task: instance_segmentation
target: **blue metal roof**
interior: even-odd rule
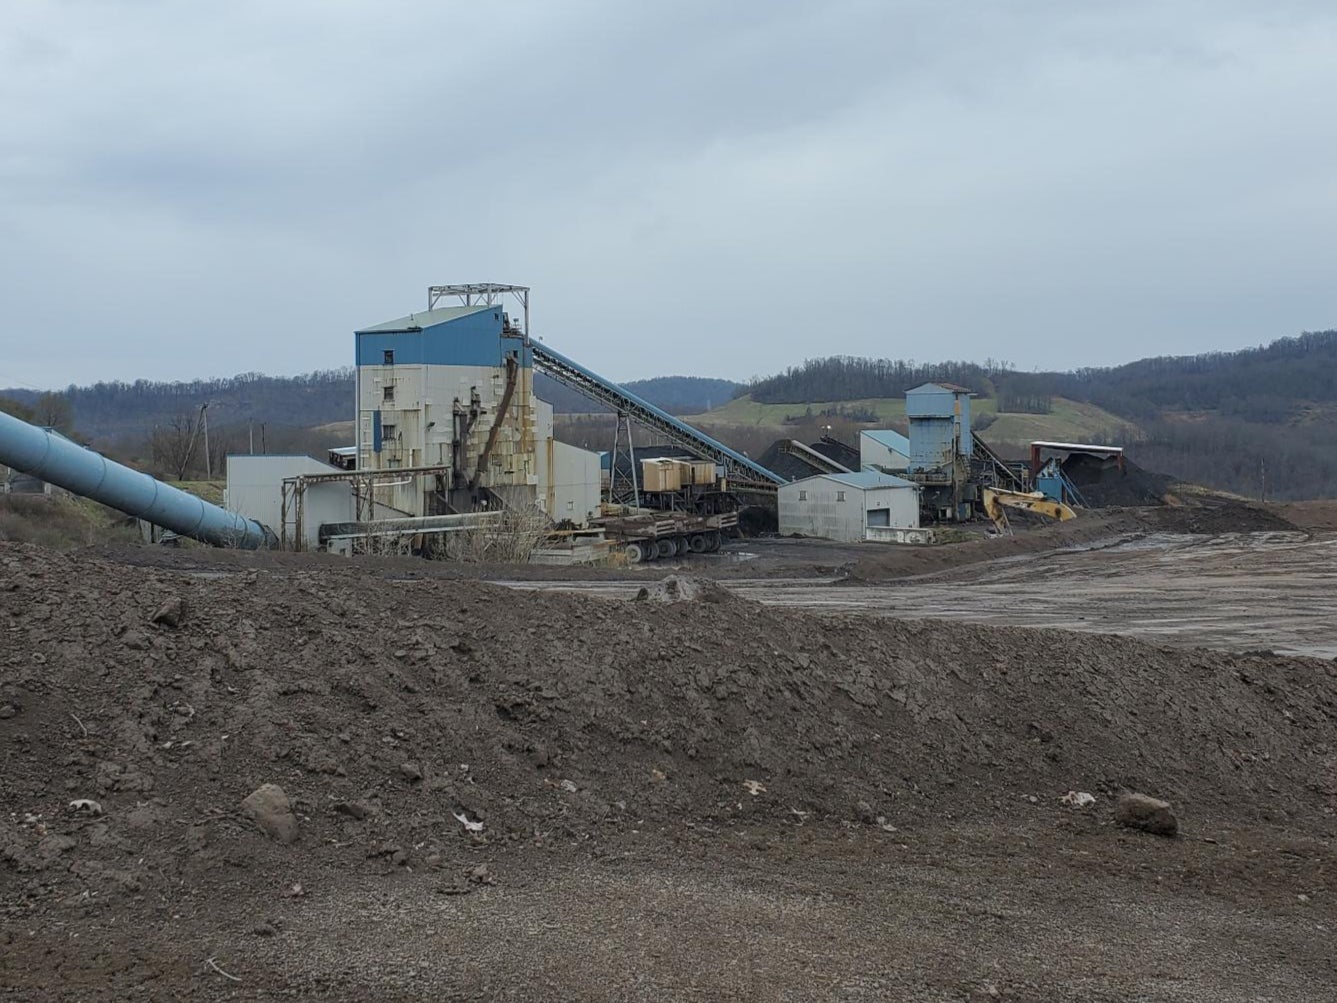
[[[908,438],[893,430],[887,429],[883,430],[863,430],[861,434],[866,435],[875,441],[908,457],[910,448],[910,443]]]
[[[865,470],[857,473],[824,474],[819,476],[859,489],[866,489],[886,487],[916,487],[913,482],[874,470]]]

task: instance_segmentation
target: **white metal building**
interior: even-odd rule
[[[533,403],[538,448],[536,452],[537,490],[536,504],[555,522],[569,521],[582,527],[599,514],[601,498],[601,477],[600,454],[555,440],[553,405],[535,396]]]
[[[862,468],[874,467],[882,470],[903,472],[909,467],[910,445],[908,438],[892,430],[865,430],[860,433],[859,447],[860,451],[860,463]]]
[[[283,484],[285,479],[304,475],[341,473],[339,469],[304,455],[228,455],[227,460],[224,508],[267,525],[277,534],[292,539],[296,529],[294,511],[288,512],[286,528],[282,506]],[[316,549],[319,526],[325,523],[349,522],[355,518],[353,497],[350,484],[344,481],[311,484],[306,490],[303,502],[302,532],[306,549]]]
[[[842,542],[863,542],[869,527],[910,529],[919,527],[919,489],[916,484],[888,474],[869,470],[858,473],[819,475],[780,486],[778,490],[779,531],[781,535],[800,535],[826,538]]]

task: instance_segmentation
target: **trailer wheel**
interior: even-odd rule
[[[657,550],[656,556],[661,559],[670,558],[674,556],[676,552],[676,547],[672,539],[661,539],[655,542]]]
[[[721,537],[718,531],[714,531],[707,535],[707,552],[713,553],[719,551],[721,544]]]
[[[626,545],[624,549],[625,556],[630,564],[637,564],[642,562],[647,559],[646,551],[642,544],[637,542],[631,542]]]
[[[705,553],[708,548],[708,542],[705,535],[698,533],[691,536],[688,540],[688,544],[691,552],[698,554]]]

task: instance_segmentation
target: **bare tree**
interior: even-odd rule
[[[164,424],[155,426],[149,435],[150,453],[155,463],[170,472],[176,480],[185,480],[195,456],[197,440],[200,425],[198,412],[182,412],[173,416]]]
[[[68,397],[61,393],[47,392],[39,396],[32,409],[33,419],[36,424],[56,430],[67,435],[73,432],[73,410]]]

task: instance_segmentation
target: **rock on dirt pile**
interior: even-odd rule
[[[856,822],[860,801],[901,819],[945,809],[966,815],[1006,811],[1028,793],[1082,788],[1109,800],[1123,788],[1152,792],[1181,806],[1186,826],[1216,810],[1259,816],[1292,799],[1330,797],[1334,758],[1326,745],[1337,709],[1337,669],[1323,661],[1162,649],[1116,638],[805,614],[746,603],[637,603],[518,591],[465,582],[388,580],[348,567],[199,578],[11,545],[0,548],[0,795],[0,908],[24,910],[53,897],[95,895],[98,902],[165,894],[207,895],[213,884],[277,880],[292,852],[337,870],[444,864],[472,840],[507,846],[649,828],[693,839],[684,824],[766,824],[801,812],[815,824]],[[238,806],[266,783],[280,786],[294,818],[292,848],[273,841]],[[75,799],[97,800],[101,815],[69,808]],[[155,615],[179,600],[181,618]]]
[[[634,598],[639,601],[673,602],[696,601],[715,603],[745,602],[724,586],[713,580],[704,578],[685,576],[669,576],[640,588]]]

